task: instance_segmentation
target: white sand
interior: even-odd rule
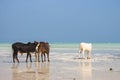
[[[30,62],[27,63],[20,61],[20,63],[19,64],[15,63],[17,64],[12,63],[12,57],[0,57],[0,80],[120,80],[120,60],[118,59],[108,59],[110,60],[102,59],[97,59],[95,58],[88,60],[77,59],[76,56],[77,55],[57,53],[54,53],[50,55],[50,60],[51,60],[48,64],[48,62],[43,63],[41,62],[34,62],[30,63]],[[114,69],[111,71],[108,69],[110,68]],[[23,58],[23,60],[24,62],[25,58]]]

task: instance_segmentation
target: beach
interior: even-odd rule
[[[93,46],[92,57],[91,59],[79,59],[78,56],[78,50],[79,44],[51,44],[50,53],[50,62],[43,62],[45,63],[39,62],[35,62],[35,58],[34,54],[32,54],[32,58],[33,62],[32,63],[30,62],[27,63],[25,62],[26,54],[20,55],[18,56],[20,61],[20,63],[13,63],[12,60],[12,55],[11,44],[0,44],[0,80],[29,80],[27,79],[32,80],[120,80],[120,44],[96,44]]]

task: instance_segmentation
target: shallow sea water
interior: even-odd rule
[[[92,55],[92,59],[89,60],[85,59],[79,59],[78,56],[79,47],[79,43],[53,43],[55,44],[50,44],[50,62],[43,62],[45,63],[39,62],[34,62],[35,60],[34,54],[33,52],[32,58],[33,62],[32,63],[28,62],[28,63],[25,62],[26,54],[20,55],[18,55],[20,62],[21,63],[15,63],[15,65],[12,61],[12,53],[11,44],[0,44],[0,61],[1,65],[0,70],[0,79],[3,80],[8,80],[9,77],[9,80],[43,80],[100,80],[104,78],[104,80],[112,80],[116,78],[116,79],[120,79],[119,75],[120,73],[120,43],[93,43]],[[112,72],[108,69],[112,68],[113,69]],[[6,75],[7,77],[4,76]],[[109,75],[109,79],[108,77]]]

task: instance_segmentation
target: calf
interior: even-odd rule
[[[84,52],[87,52],[87,59],[90,59],[92,47],[92,44],[90,43],[80,43],[80,46],[79,53],[82,53],[84,59],[85,57],[84,56]]]
[[[36,60],[37,58],[39,62],[40,61],[39,58],[39,54],[41,54],[41,58],[42,62],[45,61],[46,61],[46,53],[47,55],[48,63],[50,61],[49,58],[49,52],[50,48],[49,47],[49,43],[47,42],[40,42],[40,45],[38,47],[38,52],[36,53],[37,57]],[[43,58],[43,56],[44,56],[44,57]]]
[[[19,64],[19,60],[17,56],[18,54],[18,52],[22,54],[25,53],[27,53],[26,61],[26,63],[28,59],[28,55],[30,58],[30,60],[32,63],[31,56],[30,52],[36,52],[38,49],[39,43],[35,41],[33,42],[35,43],[30,43],[30,42],[26,44],[25,43],[17,42],[13,44],[12,43],[13,55],[13,61],[15,64],[15,58]]]

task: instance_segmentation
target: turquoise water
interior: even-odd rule
[[[100,56],[105,56],[103,55],[108,56],[106,55],[110,56],[110,55],[114,57],[117,57],[115,56],[120,57],[120,43],[92,43],[92,56],[94,57],[99,55]],[[58,53],[62,52],[60,53],[69,53],[78,54],[79,48],[79,43],[69,43],[71,44],[68,43],[66,44],[51,44],[52,49],[53,48],[52,52]]]
[[[99,56],[110,55],[108,56],[112,55],[114,57],[118,56],[116,57],[119,58],[120,56],[120,43],[92,43],[93,47],[92,52],[92,56],[94,57]],[[79,49],[79,43],[51,43],[50,46],[50,54],[54,53],[58,54],[56,53],[62,53],[67,54],[71,53],[72,54],[76,54],[77,56]],[[0,47],[0,56],[11,56],[12,54],[11,44],[2,44],[1,42]]]

